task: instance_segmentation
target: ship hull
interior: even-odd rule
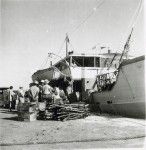
[[[120,69],[116,84],[114,86],[111,91],[94,92],[93,95],[93,99],[95,103],[98,102],[103,113],[104,112],[118,114],[123,116],[136,117],[141,118],[145,118],[145,88],[144,69],[144,60],[145,60],[144,56],[142,56],[137,58],[123,62],[120,68]]]
[[[106,113],[110,113],[116,115],[126,116],[131,117],[141,118],[145,118],[145,103],[143,102],[134,102],[136,103],[132,102],[134,103],[124,103],[110,104],[112,105],[106,104],[102,104],[100,105],[102,112]]]

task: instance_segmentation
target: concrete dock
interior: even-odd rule
[[[139,119],[127,118],[119,116],[114,116],[106,114],[99,115],[91,115],[84,119],[73,120],[64,122],[58,121],[42,121],[38,120],[33,122],[22,122],[17,120],[17,116],[16,112],[9,112],[5,109],[0,109],[0,144],[2,149],[16,149],[14,150],[21,149],[46,149],[50,148],[50,149],[54,148],[61,149],[59,148],[65,149],[82,148],[86,149],[97,148],[134,148],[132,147],[142,148],[144,147],[145,135],[145,129],[146,123],[144,119]]]

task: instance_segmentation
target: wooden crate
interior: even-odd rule
[[[25,114],[24,117],[24,121],[28,122],[35,121],[36,121],[37,115],[37,113],[35,112],[33,113]]]
[[[23,121],[35,121],[37,117],[36,104],[24,103],[19,103],[18,106],[18,113],[17,111],[18,115],[18,120]]]

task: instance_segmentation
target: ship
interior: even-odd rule
[[[132,59],[122,59],[123,55],[129,52],[130,43],[131,37],[133,31],[133,27],[124,46],[124,48],[121,57],[119,61],[119,67],[114,71],[109,73],[105,73],[97,74],[94,87],[91,89],[97,88],[92,94],[92,101],[95,105],[97,103],[101,112],[111,113],[113,114],[132,117],[141,118],[145,118],[145,83],[144,72],[145,56],[142,56],[136,57]],[[110,66],[108,69],[110,70]]]
[[[51,63],[50,67],[40,70],[36,71],[32,76],[32,81],[36,80],[40,82],[42,80],[48,79],[50,81],[50,85],[60,87],[64,90],[71,102],[85,101],[89,98],[89,103],[94,103],[96,106],[96,102],[100,107],[100,111],[108,113],[112,113],[125,116],[136,117],[145,117],[145,102],[144,69],[144,65],[145,57],[143,56],[135,58],[129,56],[128,53],[129,45],[131,37],[133,31],[133,27],[127,40],[122,53],[113,53],[109,49],[107,53],[91,54],[79,54],[69,53],[66,49],[66,56],[54,64]],[[69,40],[66,40],[66,45],[67,45]],[[93,100],[90,100],[91,96]],[[74,95],[70,97],[70,95]]]
[[[100,112],[112,113],[125,116],[145,118],[145,104],[144,67],[145,57],[143,56],[133,58],[133,57],[129,56],[129,50],[131,37],[135,23],[131,25],[132,29],[128,37],[123,49],[121,53],[116,52],[112,52],[112,51],[108,49],[107,53],[89,54],[76,54],[73,52],[68,52],[68,45],[70,41],[67,35],[65,39],[66,43],[66,57],[62,58],[55,64],[49,63],[51,64],[48,68],[39,70],[35,72],[32,76],[32,81],[36,80],[40,82],[42,80],[48,79],[51,86],[55,86],[62,87],[68,97],[71,101],[69,102],[85,101],[97,105],[97,111],[100,107]],[[136,17],[135,22],[137,21],[139,11],[140,12],[141,2],[136,13]],[[52,52],[48,55],[54,55]],[[75,96],[69,96],[73,94]]]
[[[84,101],[88,95],[88,91],[93,88],[97,74],[104,73],[109,73],[117,70],[119,60],[120,60],[122,54],[120,53],[116,53],[110,52],[112,51],[108,49],[107,53],[92,54],[90,53],[69,53],[67,50],[66,57],[62,58],[59,55],[60,59],[60,60],[54,64],[50,63],[51,64],[48,68],[39,70],[35,72],[32,76],[33,81],[37,80],[39,82],[46,79],[50,81],[49,83],[52,87],[56,86],[58,87],[62,87],[66,94],[69,95],[73,94],[78,95],[74,100],[74,97],[70,98],[75,102],[80,101]],[[123,55],[122,59],[127,59],[127,55]],[[68,45],[68,40],[66,40],[66,45]],[[53,55],[57,55],[53,53],[49,54],[49,55]],[[110,65],[110,69],[108,70],[109,65]],[[65,38],[68,39],[68,37]]]
[[[130,60],[126,60],[122,62],[119,68],[119,70],[117,74],[116,81],[113,83],[108,84],[103,81],[107,78],[107,74],[98,75],[97,78],[98,82],[95,83],[97,87],[101,86],[101,82],[104,82],[105,88],[104,88],[99,91],[95,90],[92,94],[92,96],[94,103],[98,103],[102,112],[131,117],[141,118],[145,118],[145,83],[144,72],[145,56],[139,56],[141,57],[137,57]],[[115,74],[114,71],[113,74]]]

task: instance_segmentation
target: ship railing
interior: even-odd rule
[[[97,87],[98,92],[104,91],[108,90],[107,91],[112,89],[112,88],[116,82],[117,80],[118,71],[117,70],[115,71],[99,75],[98,74],[96,79]]]

